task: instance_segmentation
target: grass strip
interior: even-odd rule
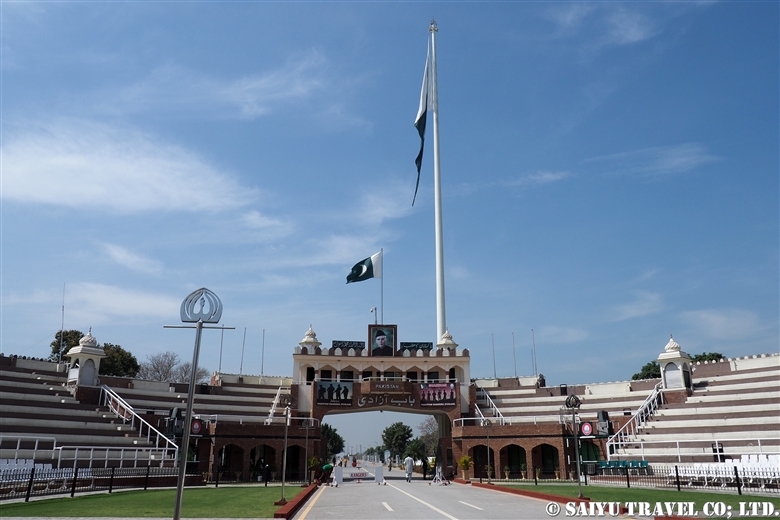
[[[606,502],[651,502],[695,502],[697,511],[702,511],[705,502],[722,502],[738,511],[740,502],[771,502],[776,509],[780,509],[780,497],[769,495],[743,495],[684,490],[679,491],[653,488],[622,488],[595,486],[582,486],[582,494],[593,501]],[[495,484],[507,487],[572,498],[576,498],[578,494],[578,488],[576,484],[542,484],[538,485],[516,484],[505,484],[493,481]]]
[[[99,494],[31,501],[27,503],[12,503],[0,504],[0,517],[107,517],[111,518],[134,517],[165,517],[169,518],[173,516],[176,493],[175,489],[117,492],[110,494]],[[185,489],[182,506],[182,517],[195,518],[272,518],[279,507],[274,505],[274,501],[279,500],[281,496],[280,487],[248,486],[241,487],[229,487]],[[286,498],[290,500],[304,489],[299,487],[288,487],[285,492]]]

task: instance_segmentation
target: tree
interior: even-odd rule
[[[192,362],[185,362],[176,366],[174,370],[174,380],[177,382],[183,382],[188,383],[190,380]],[[202,383],[208,381],[210,374],[208,370],[203,367],[199,367],[196,371],[196,383]]]
[[[332,456],[342,452],[344,448],[345,441],[337,432],[337,430],[328,424],[322,422],[321,427],[321,436],[326,442],[326,453],[325,457],[328,461]]]
[[[103,348],[107,356],[101,360],[100,367],[100,375],[126,377],[135,377],[139,370],[140,366],[135,356],[120,346],[109,343],[104,343]]]
[[[633,375],[632,380],[644,379],[661,378],[661,371],[659,363],[656,361],[650,361],[641,368],[640,372]],[[717,361],[725,358],[721,353],[715,352],[711,353],[704,352],[704,353],[693,355],[691,358],[692,362]]]
[[[420,440],[425,444],[426,450],[426,455],[432,455],[434,452],[439,440],[439,427],[436,419],[432,416],[428,416],[417,426],[421,433]]]
[[[191,363],[187,362],[181,363],[178,355],[170,351],[147,355],[146,361],[140,365],[137,377],[141,379],[156,381],[164,381],[178,383],[188,383],[190,378],[191,370]],[[202,367],[198,367],[196,374],[196,383],[202,382],[208,378],[209,371]]]
[[[659,378],[661,377],[660,364],[656,361],[651,361],[646,364],[641,368],[640,372],[636,373],[632,376],[632,380]]]
[[[147,355],[146,361],[141,364],[138,376],[139,379],[158,381],[166,381],[173,382],[174,378],[174,368],[179,363],[179,359],[178,355],[170,351]]]
[[[692,362],[714,361],[718,361],[725,358],[721,353],[709,353],[706,352],[692,356]]]
[[[56,331],[55,338],[51,343],[51,353],[49,357],[49,361],[58,361],[64,357],[70,349],[79,345],[79,341],[84,335],[81,331],[75,330],[67,330],[63,331]]]
[[[413,436],[412,428],[400,422],[396,422],[386,428],[385,429],[382,434],[382,440],[384,444],[390,451],[392,456],[401,455],[405,450],[410,440]]]
[[[425,444],[419,437],[410,441],[407,446],[404,452],[403,456],[410,456],[416,460],[421,460],[427,457],[427,453]]]

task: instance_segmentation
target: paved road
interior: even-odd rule
[[[505,520],[525,519],[542,520],[551,518],[545,511],[546,501],[539,500],[460,484],[443,485],[431,484],[422,480],[420,476],[415,476],[411,482],[405,482],[402,470],[397,470],[385,475],[386,485],[378,485],[372,481],[359,483],[347,481],[338,487],[324,486],[318,489],[312,497],[295,516],[294,520],[362,519],[367,520],[427,520],[431,519],[466,520]]]

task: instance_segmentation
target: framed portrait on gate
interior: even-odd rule
[[[377,357],[393,357],[395,354],[395,348],[397,337],[397,325],[369,325],[368,329],[370,350],[370,355]]]

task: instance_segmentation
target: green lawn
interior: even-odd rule
[[[0,504],[0,517],[27,516],[50,517],[172,517],[175,499],[175,489],[131,491],[53,499],[39,500],[27,503]],[[244,486],[224,487],[217,488],[185,488],[182,513],[182,517],[243,518],[272,518],[278,507],[272,504],[281,497],[281,487]],[[735,512],[739,510],[739,502],[770,502],[780,511],[780,498],[776,495],[745,495],[650,489],[646,488],[616,488],[596,486],[583,486],[583,495],[595,501],[620,502],[695,502],[697,510],[702,511],[704,502],[721,502],[734,508]],[[496,482],[501,485],[572,498],[577,496],[577,484],[505,484]],[[285,496],[289,501],[304,489],[292,486],[285,489]]]
[[[718,493],[683,490],[681,491],[639,487],[625,488],[594,486],[582,486],[582,491],[584,496],[594,501],[619,502],[623,503],[628,502],[695,502],[697,510],[702,511],[704,502],[722,502],[733,507],[735,511],[739,511],[739,502],[771,502],[776,510],[780,510],[780,498],[777,494],[741,495],[734,493]],[[537,486],[531,484],[506,484],[494,481],[498,485],[533,491],[566,497],[577,497],[578,489],[577,483],[559,484],[541,484]]]
[[[111,494],[101,494],[31,501],[27,503],[0,504],[0,517],[27,517],[31,516],[48,517],[163,517],[172,518],[176,495],[176,489],[116,492]],[[246,487],[192,488],[184,490],[182,509],[182,517],[199,518],[207,517],[216,518],[273,518],[274,512],[280,508],[273,503],[281,498],[281,487],[244,486]],[[285,498],[291,501],[304,488],[287,486],[285,490]]]

